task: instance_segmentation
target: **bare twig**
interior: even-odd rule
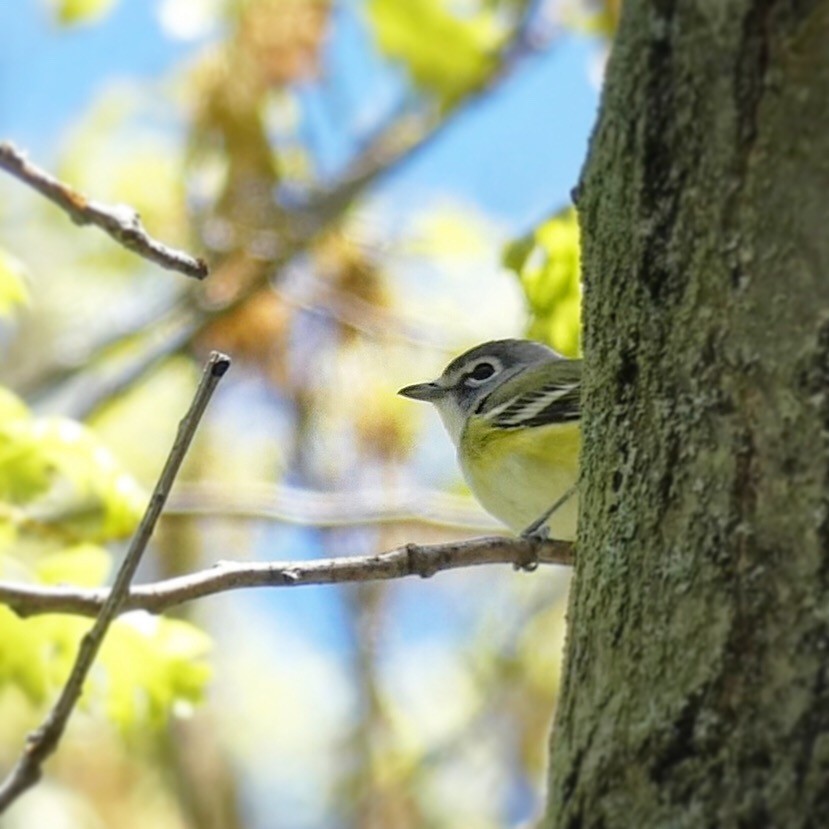
[[[209,569],[150,584],[132,587],[118,608],[118,613],[141,609],[158,614],[172,607],[204,597],[242,588],[261,587],[289,587],[387,580],[416,575],[427,578],[441,571],[486,564],[505,563],[524,569],[537,563],[571,565],[575,559],[572,542],[527,538],[484,537],[474,539],[431,545],[408,544],[385,553],[305,561],[221,562]],[[112,594],[106,589],[85,589],[70,587],[48,587],[0,583],[0,601],[22,617],[48,613],[67,613],[92,616],[99,612]]]
[[[165,245],[151,237],[144,228],[136,211],[125,205],[106,205],[91,200],[73,188],[28,161],[23,153],[9,142],[0,142],[0,167],[27,184],[65,211],[77,225],[92,224],[103,230],[124,247],[166,269],[173,270],[198,279],[204,279],[208,273],[207,265],[203,260]]]
[[[65,729],[68,719],[82,692],[85,680],[111,623],[122,610],[123,603],[128,594],[131,581],[155,526],[182,461],[215,387],[230,365],[229,357],[214,351],[207,362],[203,376],[190,407],[180,424],[174,443],[151,497],[145,513],[132,539],[112,587],[97,606],[93,615],[97,614],[94,624],[82,639],[73,668],[55,704],[40,727],[29,735],[23,753],[0,786],[0,814],[26,790],[36,784],[42,773],[42,764],[56,749]]]

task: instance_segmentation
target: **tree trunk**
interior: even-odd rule
[[[627,0],[608,70],[604,98],[579,196],[584,248],[586,370],[582,499],[578,561],[572,591],[565,677],[552,743],[549,805],[544,825],[558,829],[682,827],[829,827],[829,0]]]

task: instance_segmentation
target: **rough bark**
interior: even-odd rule
[[[683,827],[829,827],[829,0],[626,0],[579,198],[584,244],[586,385],[585,392],[582,507],[564,684],[552,740],[549,808],[543,825],[557,829]]]

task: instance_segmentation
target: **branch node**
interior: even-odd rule
[[[430,578],[440,569],[436,558],[430,554],[428,550],[417,544],[409,542],[404,546],[407,562],[407,569],[409,573],[415,574],[424,579]]]
[[[512,568],[516,571],[533,572],[539,567],[539,541],[531,537],[526,537],[521,539],[522,543],[517,552],[516,558]]]

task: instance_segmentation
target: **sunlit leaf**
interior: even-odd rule
[[[36,440],[33,439],[30,421],[19,419],[0,419],[0,500],[14,504],[22,504],[48,489],[50,478],[50,469]]]
[[[173,710],[181,711],[201,701],[211,672],[205,658],[211,649],[211,640],[204,632],[184,621],[154,617],[142,612],[125,616],[107,639],[101,652],[101,663],[105,670],[105,706],[109,718],[126,731],[144,724],[161,726]]]
[[[596,0],[590,3],[586,3],[582,0],[570,0],[563,7],[561,15],[563,24],[575,31],[591,35],[595,35],[608,39],[612,39],[618,28],[622,4],[622,0]]]
[[[461,256],[470,257],[483,254],[490,255],[491,228],[473,212],[466,212],[456,207],[444,207],[436,206],[418,217],[412,240],[406,247],[406,252],[436,257]]]
[[[128,536],[133,531],[143,510],[144,494],[131,478],[124,473],[113,457],[87,428],[76,422],[60,418],[18,419],[0,420],[0,499],[18,508],[19,515],[29,526],[53,529],[69,537],[92,541],[101,541]],[[0,405],[13,406],[7,394],[0,398]]]
[[[491,12],[485,9],[464,17],[452,13],[444,0],[368,0],[366,7],[369,21],[380,50],[389,57],[403,63],[416,85],[438,96],[445,104],[452,104],[468,92],[482,85],[495,69],[498,51],[505,35]]]
[[[71,421],[60,419],[50,419],[36,422],[35,432],[50,473],[50,487],[42,496],[24,505],[28,519],[43,524],[56,525],[78,537],[100,541],[128,536],[134,529],[141,515],[145,496],[132,479],[122,471],[113,457],[87,429]]]
[[[34,702],[41,701],[45,695],[47,683],[42,657],[43,649],[43,640],[37,627],[26,622],[4,607],[0,607],[0,687],[10,683],[16,685]]]
[[[569,209],[539,226],[529,235],[514,242],[506,248],[503,259],[505,266],[516,273],[526,296],[530,317],[527,334],[531,338],[547,342],[565,355],[575,356],[579,349],[581,291],[580,286],[580,248],[578,222],[574,211]]]
[[[201,702],[211,673],[206,658],[211,648],[211,639],[196,627],[184,621],[156,618],[144,613],[134,613],[117,620],[108,633],[84,696],[84,706],[104,709],[109,717],[122,731],[163,725],[173,713],[186,713],[188,708]],[[81,638],[91,625],[90,619],[54,615],[38,616],[28,620],[21,619],[0,606],[0,688],[9,682],[20,688],[33,703],[39,704],[60,688],[73,664]]]
[[[23,401],[7,388],[0,386],[0,423],[8,423],[17,420],[22,420],[26,419],[30,416],[28,408]]]
[[[69,584],[86,587],[98,586],[102,583],[110,568],[111,556],[105,549],[91,544],[79,544],[59,551],[44,555],[36,564],[34,571],[39,581],[46,584]]]
[[[503,264],[509,269],[520,275],[529,257],[535,248],[536,242],[534,233],[531,233],[505,246],[503,257]]]

